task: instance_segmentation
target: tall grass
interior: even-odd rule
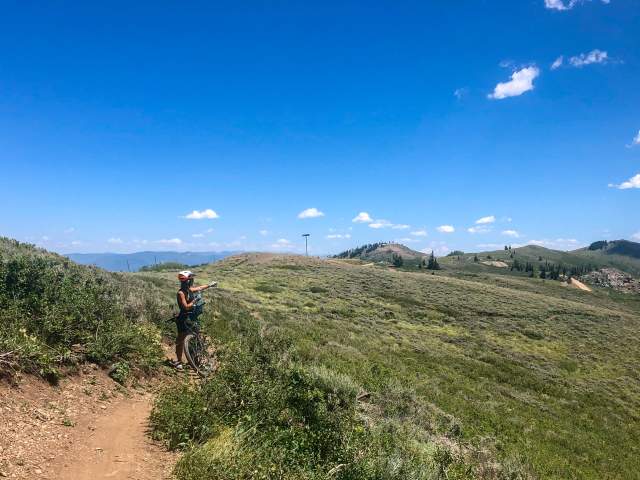
[[[333,478],[346,480],[385,479],[528,478],[522,469],[507,469],[481,458],[477,450],[460,442],[455,419],[421,402],[412,390],[392,382],[380,381],[380,389],[367,391],[350,377],[325,366],[302,361],[288,336],[281,330],[253,318],[242,305],[222,294],[218,299],[217,317],[209,319],[207,329],[215,333],[219,343],[220,370],[203,384],[179,382],[168,387],[157,399],[151,418],[154,436],[172,448],[184,448],[186,452],[177,465],[175,473],[179,480],[212,479],[313,479]]]

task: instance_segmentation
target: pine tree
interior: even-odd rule
[[[433,249],[430,256],[428,262],[427,269],[432,270],[438,270],[441,268],[440,267],[434,254]]]

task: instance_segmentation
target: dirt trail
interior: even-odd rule
[[[60,387],[52,387],[29,376],[17,387],[0,386],[0,417],[9,421],[0,422],[0,479],[98,480],[102,479],[123,480],[157,480],[168,479],[176,459],[175,455],[151,441],[148,435],[148,419],[153,397],[152,388],[124,389],[116,384],[102,371],[88,368],[86,372],[62,380]]]
[[[109,414],[98,418],[93,429],[87,437],[76,443],[64,457],[58,466],[53,465],[53,473],[51,478],[62,480],[97,480],[101,479],[122,480],[128,479],[137,480],[152,480],[169,478],[167,453],[150,441],[147,435],[148,417],[151,406],[151,397],[147,395],[141,397],[122,400]]]

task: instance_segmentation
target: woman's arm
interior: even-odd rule
[[[214,282],[214,283],[207,285],[200,286],[196,287],[190,287],[190,291],[193,293],[197,293],[197,292],[205,290],[217,284],[217,282]]]

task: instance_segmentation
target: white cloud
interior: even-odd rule
[[[555,70],[559,68],[563,65],[564,59],[564,57],[563,56],[559,56],[552,64],[551,66],[551,70]]]
[[[386,220],[376,220],[371,222],[373,223],[369,223],[369,227],[372,228],[377,229],[386,228],[390,228],[394,225],[392,223]]]
[[[478,225],[476,226],[470,227],[466,230],[470,233],[473,234],[480,233],[478,234],[488,233],[492,231],[492,229],[490,226],[482,225]]]
[[[65,235],[66,234],[70,234],[74,232],[75,232],[75,228],[74,227],[70,227],[64,230]]]
[[[203,238],[205,235],[202,233],[196,233],[191,235],[193,236],[191,237],[196,238]]]
[[[405,230],[411,228],[411,226],[406,224],[395,224],[390,228],[398,230]]]
[[[571,239],[559,238],[558,239],[552,240],[542,239],[544,240],[531,240],[526,244],[531,245],[535,245],[558,250],[573,250],[579,248],[583,246],[581,242],[576,239],[570,238]]]
[[[330,234],[325,236],[328,239],[350,239],[352,235],[348,234]]]
[[[492,215],[490,216],[481,217],[480,219],[476,220],[475,224],[479,225],[488,224],[494,223],[496,220],[495,216]]]
[[[405,243],[414,243],[419,242],[419,240],[414,238],[404,237],[406,238],[402,238],[396,239],[395,238],[394,243],[404,244]]]
[[[369,223],[373,222],[373,220],[367,212],[360,212],[356,217],[352,219],[352,222],[357,223]]]
[[[279,238],[275,243],[271,245],[271,247],[277,249],[289,248],[293,245],[292,244],[288,239],[284,238]]]
[[[194,210],[190,213],[185,216],[186,219],[194,220],[211,219],[216,219],[220,217],[214,210],[210,209],[206,209],[201,211]]]
[[[426,237],[428,234],[426,230],[424,229],[420,230],[419,230],[411,232],[411,235],[421,237]]]
[[[534,89],[533,83],[534,79],[538,77],[540,72],[538,68],[534,66],[526,67],[513,73],[510,81],[498,83],[495,88],[493,93],[488,95],[488,98],[493,99],[504,99],[509,97],[518,96],[526,92]]]
[[[620,190],[635,188],[640,188],[640,173],[632,177],[628,180],[623,182],[620,184],[609,184],[608,186],[612,188],[622,189]]]
[[[161,244],[166,245],[180,245],[184,242],[179,238],[173,238],[171,239],[164,239],[158,240],[155,242]]]
[[[214,229],[212,228],[208,228],[205,233],[213,233],[214,231]]]
[[[433,250],[435,256],[444,256],[452,250],[443,242],[431,242],[428,246],[420,250],[420,252],[425,254],[430,255]]]
[[[298,218],[301,219],[314,218],[321,217],[325,216],[323,215],[325,214],[316,208],[309,208],[305,210],[304,210],[298,214]]]
[[[519,232],[518,232],[515,230],[504,230],[500,233],[503,235],[508,236],[514,238],[519,238],[520,236]]]
[[[631,238],[634,240],[640,241],[640,231],[638,232],[634,233],[636,234],[631,235]]]
[[[259,233],[261,236],[267,236],[269,233],[269,231],[264,229],[262,230],[260,230]]]
[[[79,246],[83,244],[83,242],[81,241],[75,240],[71,242],[71,245],[74,246]]]
[[[545,0],[545,8],[550,9],[561,11],[566,11],[570,10],[577,5],[587,0]],[[609,4],[611,0],[601,0],[603,4]]]
[[[504,248],[504,245],[502,244],[490,243],[485,243],[476,245],[478,248],[487,249],[499,249]]]
[[[585,53],[579,54],[581,55],[571,57],[568,61],[571,65],[575,67],[580,68],[586,65],[595,64],[602,64],[607,63],[609,59],[607,51],[602,51],[598,49],[595,49],[590,52],[586,54]]]
[[[50,238],[49,237],[45,235],[46,236],[42,236],[41,239],[41,240],[45,242],[50,240]]]
[[[449,225],[442,225],[438,227],[435,229],[439,232],[444,233],[451,233],[455,232],[455,228],[453,226]]]
[[[459,100],[460,100],[467,95],[468,95],[469,91],[469,89],[465,87],[461,88],[459,88],[454,91],[454,96]]]
[[[113,237],[107,240],[108,243],[113,244],[122,244],[124,243],[122,239],[121,238],[117,238]]]
[[[630,145],[627,145],[627,147],[631,147],[635,146],[640,145],[640,129],[637,134],[633,139]]]

